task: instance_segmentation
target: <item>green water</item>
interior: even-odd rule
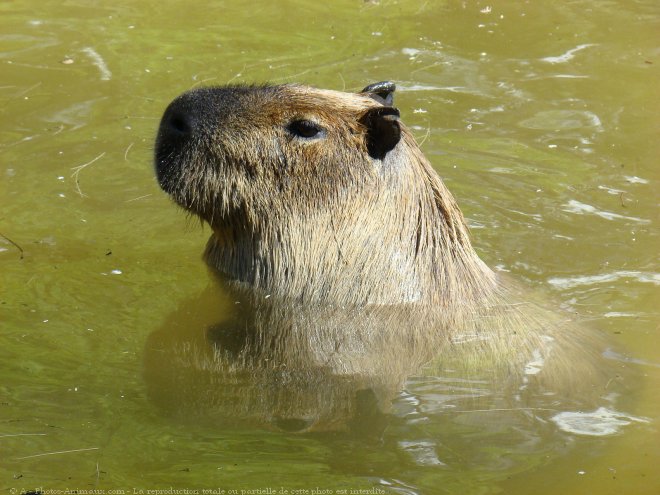
[[[0,5],[0,363],[0,489],[9,493],[30,489],[124,490],[199,489],[301,491],[370,489],[376,493],[656,493],[660,484],[657,428],[660,378],[658,339],[658,243],[660,9],[655,1],[507,2],[489,3],[355,0],[312,4],[308,2],[5,2]],[[485,261],[542,293],[562,311],[576,312],[617,348],[615,363],[627,372],[625,392],[615,399],[617,412],[649,422],[632,421],[610,436],[585,436],[562,431],[544,415],[452,412],[465,407],[458,384],[441,376],[411,377],[377,425],[300,434],[280,432],[266,426],[216,421],[199,397],[185,407],[155,400],[145,373],[149,344],[174,321],[185,321],[187,305],[201,297],[211,280],[200,258],[209,231],[177,209],[159,189],[152,175],[152,147],[158,120],[168,102],[181,91],[197,85],[236,82],[299,82],[349,92],[386,78],[397,82],[396,105],[469,218],[475,245]],[[171,414],[176,410],[198,410],[198,415]],[[190,313],[190,328],[201,323]]]

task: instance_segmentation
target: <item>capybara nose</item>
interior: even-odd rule
[[[172,182],[185,164],[182,158],[190,147],[202,142],[212,129],[209,123],[209,114],[213,109],[207,93],[198,90],[185,93],[172,101],[162,116],[156,141],[155,154],[155,166],[159,182],[168,193],[173,186]]]
[[[194,105],[186,98],[180,98],[173,101],[167,109],[162,118],[160,126],[159,135],[160,140],[172,140],[176,142],[189,139],[199,130],[199,116]]]
[[[173,136],[173,137],[186,138],[192,134],[194,117],[184,109],[177,108],[165,116],[161,125],[164,132]]]
[[[157,135],[155,151],[155,167],[160,185],[169,192],[174,185],[173,181],[178,175],[183,165],[179,157],[188,146],[196,141],[195,135],[202,132],[199,114],[193,101],[187,97],[180,97],[172,102],[168,107],[162,117]]]

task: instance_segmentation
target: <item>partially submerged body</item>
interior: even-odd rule
[[[204,255],[208,264],[220,277],[231,300],[240,301],[221,323],[211,325],[205,345],[176,359],[191,362],[189,370],[215,370],[215,378],[251,374],[253,387],[243,387],[248,409],[258,416],[295,417],[289,391],[265,402],[252,393],[280,384],[282,370],[306,383],[304,395],[311,390],[346,401],[360,389],[382,390],[377,402],[386,405],[401,387],[405,378],[431,362],[436,369],[451,368],[472,376],[496,379],[520,395],[575,390],[580,394],[599,395],[611,376],[602,370],[592,334],[522,299],[480,260],[471,245],[466,225],[456,202],[432,168],[392,106],[393,83],[377,83],[355,95],[294,85],[209,88],[184,93],[169,106],[161,122],[156,151],[156,168],[160,184],[182,207],[206,220],[213,230]],[[317,414],[305,413],[305,428],[336,425],[336,411],[318,395]],[[341,394],[328,392],[341,382]]]

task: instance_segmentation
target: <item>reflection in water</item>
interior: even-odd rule
[[[521,126],[531,129],[548,130],[552,131],[578,129],[583,131],[590,128],[601,133],[603,131],[602,124],[598,116],[591,112],[574,110],[552,110],[537,113],[534,117],[520,122]]]
[[[656,285],[660,285],[660,274],[654,273],[635,271],[623,271],[586,276],[562,277],[552,277],[547,281],[553,286],[565,289],[580,286],[593,286],[597,284],[610,283],[623,279],[630,279],[640,283],[650,283]]]
[[[590,43],[579,45],[567,51],[559,56],[550,56],[542,58],[541,60],[552,64],[562,63],[566,63],[574,58],[576,53],[580,51],[596,45]]]
[[[558,428],[569,433],[585,433],[591,420],[593,431],[613,433],[630,418],[612,410],[613,391],[622,384],[617,370],[597,353],[601,344],[593,335],[566,322],[558,322],[537,310],[534,319],[528,306],[523,313],[528,328],[510,314],[503,318],[511,327],[508,334],[492,334],[496,318],[480,315],[461,332],[451,332],[452,340],[432,324],[438,317],[415,306],[383,306],[368,308],[300,307],[254,291],[214,286],[180,305],[161,328],[149,337],[145,351],[145,371],[151,399],[167,414],[185,421],[228,427],[241,425],[286,431],[350,431],[362,438],[393,437],[399,448],[417,464],[441,466],[465,456],[492,467],[513,461],[500,458],[500,448],[521,454],[564,444],[560,437],[553,438]],[[572,411],[597,410],[580,416],[581,427],[570,427]],[[604,421],[602,411],[612,414],[607,431],[598,426]],[[493,345],[488,338],[504,340]]]
[[[103,81],[111,80],[112,74],[108,67],[106,62],[98,52],[94,48],[90,47],[84,47],[81,51],[87,55],[90,59],[93,64],[97,67],[100,73],[100,79]]]
[[[585,204],[575,200],[569,200],[569,201],[564,210],[570,213],[581,214],[592,214],[607,220],[625,220],[640,224],[650,224],[651,220],[634,217],[626,216],[606,211],[599,210],[591,205]]]
[[[562,412],[552,417],[552,421],[563,431],[582,435],[597,436],[604,436],[617,433],[621,427],[636,422],[648,423],[649,419],[636,417],[628,415],[602,407],[592,412]]]
[[[210,287],[201,297],[183,303],[162,328],[150,336],[146,348],[146,375],[154,400],[165,410],[182,417],[209,418],[225,424],[248,422],[271,425],[278,429],[295,431],[358,428],[377,432],[383,424],[382,414],[402,387],[404,379],[430,358],[429,348],[408,335],[403,339],[389,329],[405,325],[400,314],[387,307],[372,311],[363,309],[351,311],[317,307],[305,308],[286,304],[269,297],[257,301],[257,296],[234,293],[229,308],[217,304],[223,296]]]

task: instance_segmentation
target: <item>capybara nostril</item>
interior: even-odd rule
[[[168,109],[163,117],[160,128],[160,135],[166,139],[187,139],[193,136],[195,132],[195,122],[199,118],[195,111],[192,110],[190,106],[181,101],[175,101]]]
[[[189,135],[192,131],[191,116],[179,111],[177,111],[170,115],[168,120],[165,124],[169,127],[170,132],[174,134],[178,134],[182,137]]]

